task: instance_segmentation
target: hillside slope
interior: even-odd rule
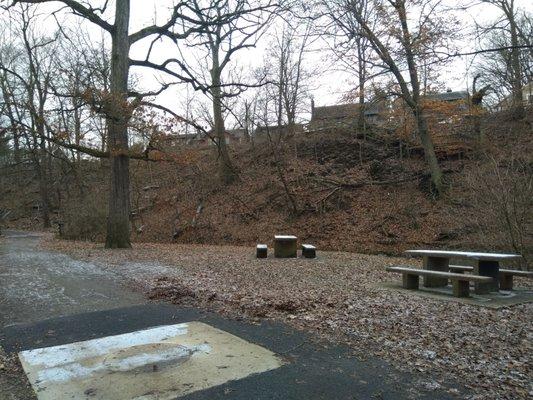
[[[488,250],[521,251],[529,260],[533,247],[532,199],[533,195],[533,136],[530,122],[512,123],[497,115],[484,118],[481,137],[465,137],[460,148],[438,150],[448,189],[446,194],[437,200],[432,197],[422,152],[417,147],[398,140],[389,132],[375,132],[363,138],[334,132],[314,133],[286,140],[281,146],[266,144],[257,145],[247,144],[232,149],[232,157],[239,171],[239,180],[230,186],[219,184],[214,149],[187,148],[176,151],[176,163],[132,162],[133,241],[253,245],[258,242],[271,243],[275,233],[295,233],[302,241],[316,244],[320,249],[343,250],[370,253],[398,253],[409,247],[423,246]],[[80,172],[85,189],[82,196],[64,196],[56,218],[63,223],[63,236],[100,240],[104,233],[106,174],[99,164],[87,161]],[[6,190],[0,207],[15,207],[21,191],[29,192],[26,197],[36,196],[30,185]],[[28,224],[28,212],[18,211],[11,225]]]
[[[470,151],[448,154],[441,152],[441,163],[449,189],[441,199],[435,200],[429,191],[429,180],[421,152],[415,149],[409,153],[404,147],[400,153],[398,141],[384,135],[376,135],[362,139],[333,133],[309,135],[289,141],[274,155],[270,146],[236,148],[233,155],[240,172],[240,180],[231,186],[219,186],[211,151],[201,150],[195,163],[177,169],[173,165],[159,166],[147,186],[146,171],[138,170],[138,186],[146,185],[141,194],[140,208],[144,210],[136,220],[135,241],[175,241],[185,243],[226,243],[251,245],[258,242],[270,243],[275,233],[291,233],[324,249],[378,253],[397,253],[408,247],[423,246],[530,252],[532,247],[531,191],[533,142],[530,127],[526,124],[502,126],[489,118],[484,129],[490,133],[481,141],[471,139],[464,144]],[[518,227],[506,227],[506,211],[516,214]],[[508,236],[516,230],[522,237],[513,244]],[[505,210],[507,201],[514,202],[515,209]]]

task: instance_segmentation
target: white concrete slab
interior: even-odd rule
[[[130,333],[63,345],[20,352],[18,356],[39,400],[76,399],[104,399],[109,400],[126,399],[147,400],[156,399],[160,400],[171,399],[199,390],[222,384],[230,380],[241,379],[252,374],[264,372],[280,367],[284,362],[271,351],[201,322],[191,322],[174,325],[162,326]]]

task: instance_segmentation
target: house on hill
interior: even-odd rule
[[[237,128],[235,129],[226,129],[224,136],[225,138],[225,143],[228,145],[243,143],[249,141],[249,136],[246,130],[242,128]],[[218,138],[216,138],[213,130],[210,130],[204,137],[204,143],[208,145],[215,145]]]
[[[436,152],[443,155],[460,154],[468,150],[470,146],[467,142],[469,131],[468,119],[470,115],[470,94],[466,91],[456,91],[448,90],[444,92],[425,93],[420,99],[427,126]],[[393,102],[391,126],[402,141],[411,149],[422,149],[420,139],[416,131],[416,122],[412,110],[401,97]]]
[[[470,94],[466,91],[453,91],[449,89],[445,92],[437,93],[430,93],[423,96],[422,98],[426,107],[426,111],[429,115],[446,121],[448,117],[453,117],[464,116],[468,112],[470,103]]]
[[[466,91],[453,91],[449,88],[446,92],[436,93],[430,93],[423,96],[425,100],[435,101],[448,102],[446,103],[462,102],[467,104],[469,99],[469,93]]]
[[[206,133],[182,134],[177,137],[178,141],[183,144],[191,146],[197,146],[201,147],[206,146],[216,145],[216,139],[212,129]],[[226,130],[225,135],[225,140],[226,144],[235,144],[247,142],[249,140],[249,136],[245,129],[238,128],[236,129],[232,129]]]
[[[533,106],[533,81],[532,81],[522,86],[522,97],[524,106]],[[499,102],[497,106],[497,110],[502,111],[510,108],[512,104],[512,94],[506,96],[503,100]]]
[[[445,92],[428,93],[421,96],[421,103],[424,107],[425,112],[427,117],[443,123],[449,122],[450,118],[456,118],[465,116],[469,110],[470,96],[467,91],[453,91],[449,89]],[[403,99],[399,97],[393,103],[393,119],[402,124],[405,119],[410,117],[412,112]]]
[[[187,133],[185,134],[180,134],[176,136],[177,143],[184,145],[196,145],[201,139],[202,135],[199,133]]]
[[[313,100],[311,106],[311,116],[310,127],[314,129],[338,127],[343,128],[347,128],[356,126],[359,118],[361,105],[358,103],[352,103],[315,107]],[[370,102],[364,104],[364,115],[366,123],[375,125],[379,125],[385,122],[387,118],[387,108],[384,102]]]

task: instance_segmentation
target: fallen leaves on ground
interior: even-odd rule
[[[375,356],[390,362],[398,368],[435,378],[421,385],[421,389],[430,390],[446,381],[455,381],[465,385],[475,393],[470,399],[525,399],[533,396],[531,358],[533,351],[533,304],[518,305],[497,310],[450,301],[441,301],[384,288],[378,284],[402,279],[397,275],[385,272],[386,265],[405,264],[405,259],[337,252],[321,252],[318,259],[255,259],[254,248],[221,246],[152,244],[136,244],[133,250],[104,250],[99,245],[78,242],[48,241],[46,246],[80,258],[93,260],[106,268],[114,268],[131,283],[145,291],[150,298],[167,300],[177,304],[201,307],[234,317],[243,317],[253,321],[264,317],[286,322],[295,327],[310,331],[328,339],[348,344],[360,357]],[[530,282],[517,278],[515,286],[528,286]],[[140,274],[139,264],[144,265]]]

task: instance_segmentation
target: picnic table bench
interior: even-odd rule
[[[459,258],[475,260],[476,264],[472,270],[475,275],[493,278],[489,282],[485,281],[474,281],[476,293],[481,294],[499,290],[500,272],[499,263],[502,261],[518,259],[523,256],[516,254],[509,254],[491,253],[456,251],[432,250],[407,250],[406,253],[411,255],[424,257],[423,267],[425,270],[445,272],[449,272],[450,268],[450,258]],[[448,278],[444,276],[430,275],[424,276],[424,287],[441,287],[446,286],[448,282]],[[504,270],[508,272],[513,270]]]
[[[256,257],[259,258],[267,258],[268,254],[268,248],[266,244],[257,244],[256,249]]]
[[[419,276],[439,278],[453,281],[452,282],[453,290],[453,295],[456,297],[469,297],[470,291],[470,282],[481,283],[488,283],[492,281],[492,278],[483,276],[437,271],[427,270],[401,266],[393,266],[385,268],[387,271],[392,272],[402,273],[402,278],[403,288],[414,290],[419,290]]]
[[[302,244],[302,256],[306,258],[316,258],[316,247],[312,245],[308,244]]]
[[[500,290],[513,290],[513,277],[515,276],[527,278],[533,278],[533,272],[519,270],[505,269],[499,269],[499,286]],[[448,265],[451,272],[459,273],[468,272],[474,272],[474,267],[470,266],[454,265]]]

